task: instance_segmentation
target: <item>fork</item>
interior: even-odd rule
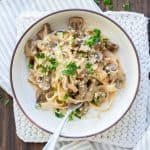
[[[68,117],[71,113],[71,112],[80,107],[81,107],[82,103],[78,103],[80,104],[73,104],[69,106],[68,110],[65,115],[60,124],[52,136],[48,141],[46,145],[44,146],[42,150],[54,150],[60,134],[63,127]]]

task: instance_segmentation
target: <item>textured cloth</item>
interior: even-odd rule
[[[130,110],[124,118],[115,126],[102,134],[95,137],[90,138],[87,140],[93,140],[95,141],[107,143],[103,144],[91,143],[87,141],[74,142],[70,143],[70,142],[64,143],[68,145],[61,146],[65,144],[61,142],[57,145],[57,149],[61,149],[66,150],[70,148],[74,150],[80,149],[84,150],[93,149],[101,149],[103,150],[108,149],[112,149],[113,147],[107,145],[109,143],[117,145],[124,147],[133,147],[141,137],[146,127],[146,102],[148,98],[148,85],[147,70],[149,70],[148,65],[149,67],[148,60],[148,49],[147,32],[146,27],[147,23],[147,19],[143,15],[132,13],[127,13],[107,12],[106,14],[113,19],[119,23],[129,34],[133,40],[135,44],[139,54],[142,71],[142,78],[139,92],[135,102]],[[30,123],[22,113],[14,101],[14,108],[17,132],[17,135],[22,139],[27,142],[45,142],[48,138],[48,134],[40,130]],[[1,71],[5,72],[6,74],[0,74],[0,84],[7,90],[11,92],[9,85],[9,81],[7,77],[7,72],[5,71],[10,71],[8,67],[10,62],[9,58],[11,57],[11,53],[10,46],[14,46],[12,43],[12,38],[9,42],[7,38],[11,38],[6,36],[7,41],[7,45],[5,44],[6,40],[2,40],[2,47],[4,49],[6,50],[5,52],[1,50],[0,57],[1,60],[0,65]],[[37,12],[35,13],[27,13],[19,17],[17,24],[18,30],[18,35],[21,35],[26,27],[32,22],[39,18],[42,14]],[[8,35],[12,37],[14,31],[9,29],[0,32],[9,33]],[[78,8],[81,6],[73,5],[71,1],[65,0],[65,4],[69,4],[70,6],[74,6],[74,8]],[[89,0],[91,9],[98,10],[97,6],[95,6],[93,2]],[[84,4],[88,9],[88,1],[80,0],[80,2]],[[64,8],[68,8],[67,5],[60,5]],[[9,26],[8,19],[5,25]],[[138,32],[142,30],[144,32]],[[53,1],[54,3],[57,1]],[[79,2],[76,4],[80,4]],[[54,9],[51,10],[54,11]],[[36,5],[36,0],[35,3]],[[13,14],[8,14],[11,15]],[[140,43],[139,41],[140,38]],[[9,73],[8,76],[9,78]],[[120,148],[115,148],[118,149]]]

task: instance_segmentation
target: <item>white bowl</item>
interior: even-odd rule
[[[84,18],[86,25],[95,27],[100,28],[105,35],[112,41],[116,43],[120,46],[118,53],[121,63],[126,75],[126,87],[120,91],[114,101],[112,108],[108,111],[103,113],[96,110],[91,109],[86,116],[82,119],[77,119],[73,121],[68,122],[65,126],[60,136],[76,138],[91,136],[104,131],[116,124],[126,113],[129,109],[135,98],[139,85],[140,75],[140,71],[139,62],[136,50],[131,40],[127,34],[120,26],[110,19],[103,15],[98,13],[87,10],[82,10],[74,9],[72,10],[65,10],[56,12],[48,15],[39,20],[27,29],[20,39],[16,46],[12,59],[11,66],[11,72],[10,76],[11,84],[14,96],[19,106],[26,116],[34,124],[40,128],[50,133],[54,132],[56,128],[60,123],[61,119],[55,117],[54,112],[46,111],[39,110],[35,109],[35,102],[36,100],[35,95],[35,91],[32,87],[27,81],[28,75],[28,71],[26,65],[26,59],[24,53],[24,46],[27,40],[38,31],[43,24],[49,22],[53,30],[58,30],[63,29],[68,27],[68,18],[72,16],[79,16]]]

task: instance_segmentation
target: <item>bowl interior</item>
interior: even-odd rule
[[[27,40],[38,31],[42,25],[47,22],[50,23],[52,29],[57,30],[64,29],[68,27],[68,18],[72,16],[79,16],[83,17],[87,26],[92,26],[96,28],[100,28],[103,34],[114,42],[120,46],[118,53],[124,71],[126,75],[126,87],[120,91],[114,101],[112,108],[108,111],[103,113],[98,110],[91,109],[88,113],[82,120],[76,119],[67,123],[64,128],[61,134],[62,136],[71,137],[80,137],[92,135],[99,132],[103,131],[115,123],[128,109],[134,98],[138,86],[139,74],[139,70],[138,61],[133,46],[128,38],[124,33],[118,26],[108,19],[98,14],[86,11],[74,10],[68,10],[50,15],[41,20],[29,29],[28,30],[21,39],[18,45],[17,45],[15,54],[13,59],[12,68],[12,83],[15,94],[18,102],[25,113],[32,121],[42,128],[48,131],[53,132],[60,123],[61,119],[56,118],[53,112],[49,111],[44,111],[35,109],[35,91],[31,85],[27,81],[28,76],[28,72],[26,63],[26,59],[24,53],[24,46]]]

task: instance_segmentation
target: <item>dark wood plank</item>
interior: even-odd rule
[[[31,144],[22,142],[16,135],[15,128],[14,118],[13,113],[13,103],[11,102],[8,106],[3,106],[5,105],[0,104],[0,150],[41,150],[43,146],[43,144]],[[144,13],[146,16],[150,17],[150,0],[130,0],[131,4],[131,11],[136,12]],[[124,9],[122,7],[123,3],[127,0],[113,0],[113,10],[119,11]],[[0,87],[0,95],[11,100],[12,101],[12,99],[8,96],[6,92],[4,92]],[[103,10],[108,10],[108,8],[102,4],[102,0],[99,5],[100,5]]]

